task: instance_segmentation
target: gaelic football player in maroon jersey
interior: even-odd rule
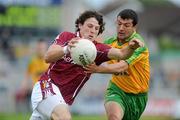
[[[81,14],[75,23],[76,27],[76,33],[67,32],[63,32],[58,35],[46,53],[45,57],[45,61],[51,64],[47,70],[41,77],[39,81],[34,86],[31,99],[33,111],[30,120],[71,120],[71,115],[68,106],[72,104],[75,98],[80,90],[90,77],[91,73],[87,73],[83,67],[78,65],[74,63],[70,56],[69,52],[71,47],[73,47],[80,37],[88,39],[92,41],[95,45],[97,49],[97,56],[94,62],[96,65],[100,65],[102,63],[111,59],[125,59],[131,56],[135,49],[144,45],[137,39],[132,40],[126,48],[119,49],[113,48],[101,43],[96,42],[95,40],[99,34],[101,34],[104,30],[104,24],[102,15],[101,15],[95,11],[86,11]]]

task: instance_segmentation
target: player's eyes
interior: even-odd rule
[[[119,26],[123,24],[122,23],[118,23]]]
[[[118,27],[122,26],[120,27],[125,27],[126,28],[131,27],[131,24],[124,24],[120,23],[119,22]]]
[[[128,24],[123,25],[126,27],[130,27],[132,25],[128,23]]]
[[[92,28],[94,26],[92,25],[88,25],[89,28]]]
[[[100,28],[99,27],[95,27],[95,30],[99,30]]]

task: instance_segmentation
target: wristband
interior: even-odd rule
[[[68,46],[64,46],[63,49],[64,54],[68,54],[69,53]]]

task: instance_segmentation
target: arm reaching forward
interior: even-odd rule
[[[95,63],[87,65],[88,66],[84,67],[88,73],[110,73],[111,74],[125,72],[128,68],[128,63],[126,61],[122,60],[121,61],[113,64],[103,65],[97,66]]]
[[[144,43],[137,39],[134,39],[130,41],[128,46],[121,49],[113,48],[112,47],[108,53],[108,57],[111,59],[119,59],[120,60],[129,58],[133,53],[135,49],[136,50],[138,47],[144,47]]]
[[[60,59],[61,58],[63,58],[61,57],[65,54],[64,50],[66,49],[66,45],[65,47],[61,47],[60,45],[52,44],[48,49],[48,50],[45,55],[45,59],[46,63],[54,62]]]
[[[46,63],[56,62],[57,60],[61,59],[64,55],[69,53],[70,52],[70,48],[75,46],[74,43],[77,43],[77,39],[80,39],[78,38],[72,38],[74,39],[70,39],[72,40],[67,43],[69,44],[63,47],[59,45],[55,44],[52,44],[48,49],[48,50],[45,55],[45,59]]]

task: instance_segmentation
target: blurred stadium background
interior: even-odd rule
[[[115,33],[115,26],[114,21],[119,11],[125,8],[131,8],[137,11],[139,15],[139,25],[138,30],[145,39],[150,51],[151,71],[151,75],[149,97],[149,102],[143,115],[142,120],[161,120],[180,119],[180,50],[180,0],[0,0],[0,114],[0,120],[10,120],[14,119],[21,120],[28,120],[28,116],[30,115],[30,111],[27,107],[28,103],[21,102],[17,104],[15,98],[15,94],[19,87],[21,82],[24,78],[27,62],[29,58],[33,53],[35,43],[40,38],[44,38],[50,44],[59,32],[66,30],[74,32],[74,22],[77,16],[83,11],[89,9],[93,9],[101,12],[104,16],[106,24],[106,29],[102,37],[105,38]],[[82,90],[71,109],[73,115],[88,115],[88,117],[80,119],[88,120],[105,119],[104,114],[105,113],[103,105],[103,97],[110,75],[106,74],[95,74]],[[103,116],[100,118],[96,117],[98,116]],[[12,114],[13,118],[10,117]]]

